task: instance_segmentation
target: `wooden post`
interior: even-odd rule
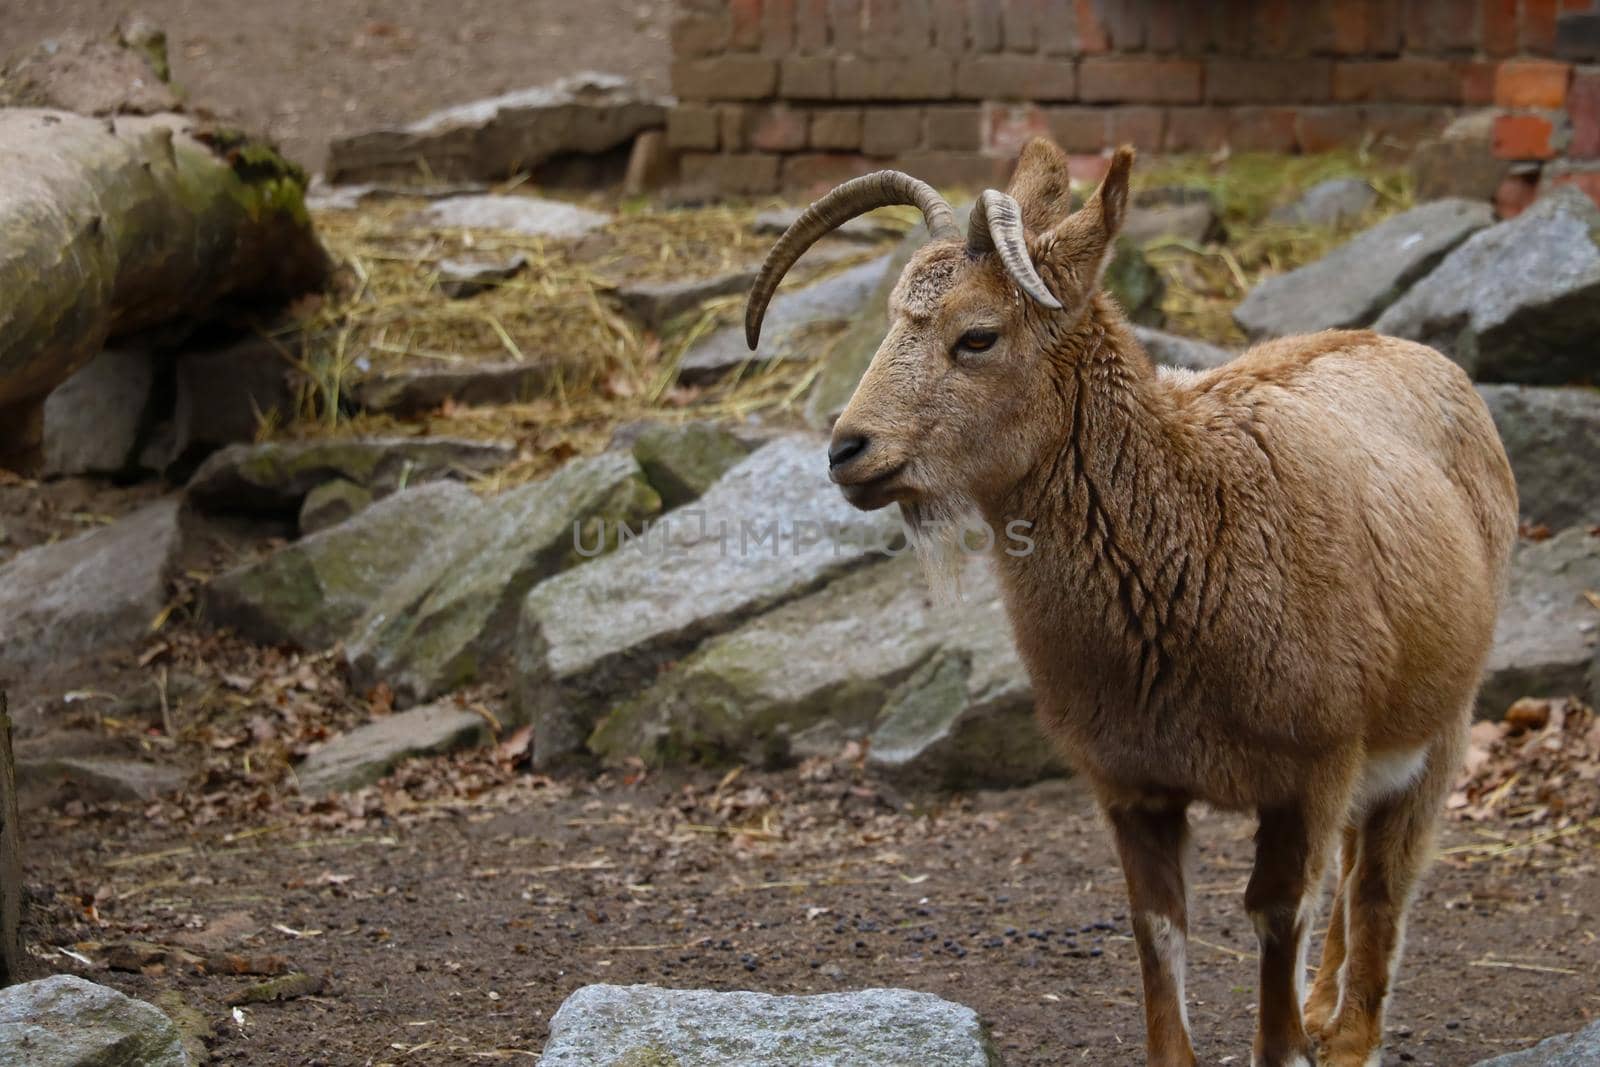
[[[19,839],[20,827],[13,753],[11,743],[11,721],[8,713],[6,693],[0,689],[0,987],[22,981],[23,959],[20,931],[21,902],[23,889]]]

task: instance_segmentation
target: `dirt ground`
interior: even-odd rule
[[[175,990],[211,1024],[214,1062],[253,1065],[463,1064],[536,1057],[561,999],[586,982],[612,982],[808,993],[885,985],[921,989],[965,1002],[981,1013],[1011,1065],[1142,1063],[1137,967],[1121,884],[1107,840],[1081,791],[1069,783],[958,797],[903,796],[845,761],[817,762],[783,773],[550,779],[503,767],[485,779],[459,756],[411,764],[398,782],[295,819],[226,820],[195,830],[168,803],[122,809],[74,804],[35,819],[27,845],[32,927],[40,969],[77,971],[145,998]],[[1592,842],[1564,850],[1494,826],[1452,826],[1415,908],[1383,1063],[1458,1066],[1578,1026],[1600,1013],[1600,878]],[[1240,904],[1250,853],[1246,820],[1199,814],[1190,993],[1194,1030],[1203,1063],[1248,1063],[1255,986],[1253,934]],[[322,981],[313,995],[231,1011],[226,998],[261,979],[222,974],[229,966],[302,972]],[[130,951],[127,938],[167,947]]]
[[[203,4],[185,0],[75,0],[6,0],[0,9],[0,57],[70,29],[99,32],[113,28],[124,11],[135,10],[166,30],[174,82],[187,90],[191,101],[278,141],[288,155],[314,170],[321,168],[329,138],[378,125],[415,119],[436,109],[537,84],[589,68],[629,75],[651,90],[666,92],[672,0],[380,0],[209,0]]]

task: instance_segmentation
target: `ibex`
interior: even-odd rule
[[[1256,859],[1243,899],[1259,936],[1259,1012],[1252,1061],[1260,1067],[1376,1064],[1408,906],[1460,758],[1517,523],[1516,485],[1490,417],[1463,371],[1429,347],[1364,332],[1328,332],[1264,343],[1203,374],[1155,369],[1099,283],[1127,209],[1132,150],[1117,150],[1100,187],[1072,213],[1065,156],[1042,139],[1025,148],[1007,194],[989,190],[977,202],[964,237],[950,206],[925,182],[888,170],[843,184],[811,206],[777,242],[752,290],[745,323],[752,348],[775,286],[807,246],[848,219],[889,203],[920,207],[933,239],[910,260],[891,296],[889,331],[831,434],[830,478],[862,510],[898,502],[912,531],[972,510],[994,530],[1017,518],[1031,522],[1032,553],[994,553],[1014,637],[1033,684],[1040,723],[1092,789],[1108,821],[1126,879],[1142,979],[1150,1064],[1195,1064],[1185,1007],[1187,807],[1196,802],[1257,814]],[[1336,899],[1314,985],[1303,999],[1306,944],[1324,868],[1339,843]]]

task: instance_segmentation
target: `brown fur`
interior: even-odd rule
[[[1460,751],[1516,528],[1516,487],[1489,415],[1462,370],[1428,347],[1366,332],[1331,332],[1265,343],[1202,375],[1156,370],[1097,283],[1125,210],[1131,150],[1119,152],[1105,182],[1079,213],[1067,215],[1065,157],[1042,140],[1027,148],[1014,181],[1036,267],[1065,308],[1046,310],[1021,294],[992,254],[974,259],[956,242],[933,243],[912,259],[891,297],[891,330],[835,429],[835,440],[861,435],[871,444],[833,475],[858,507],[900,502],[909,516],[973,508],[998,532],[1016,518],[1033,523],[1031,555],[995,554],[1014,635],[1035,687],[1040,722],[1095,790],[1114,830],[1135,905],[1152,1063],[1193,1063],[1161,936],[1187,928],[1180,851],[1190,801],[1259,813],[1258,864],[1245,899],[1263,939],[1257,1063],[1294,1065],[1321,1039],[1325,1063],[1357,1067],[1375,1050],[1403,915]],[[1340,832],[1347,829],[1345,867],[1306,1032],[1294,990],[1314,895]],[[971,329],[995,330],[1000,338],[982,354],[953,350]]]

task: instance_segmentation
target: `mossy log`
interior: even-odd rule
[[[108,339],[176,320],[202,317],[220,301],[277,302],[324,285],[329,265],[304,208],[305,174],[269,149],[229,135],[198,132],[189,118],[173,114],[93,118],[62,111],[20,108],[0,110],[0,465],[25,468],[37,455],[38,410],[47,394],[98,352]]]

